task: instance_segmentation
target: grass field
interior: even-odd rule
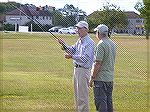
[[[74,112],[74,98],[73,94],[72,73],[73,71],[72,60],[64,60],[64,53],[61,49],[58,43],[54,40],[50,34],[46,34],[42,33],[41,34],[15,33],[0,33],[1,39],[0,43],[1,55],[3,59],[1,62],[1,83],[0,108],[1,112]],[[115,77],[114,84],[113,101],[116,112],[148,112],[150,107],[150,85],[148,73],[149,68],[148,67],[149,60],[148,59],[148,50],[149,50],[147,46],[149,42],[144,37],[126,36],[113,36],[112,39],[117,45],[117,53],[115,69]],[[61,38],[63,38],[70,46],[79,38],[74,35],[56,35]],[[93,98],[93,92],[90,88],[90,112],[95,112],[95,108]],[[97,44],[98,42],[92,34],[91,36]]]

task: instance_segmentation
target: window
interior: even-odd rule
[[[136,20],[136,23],[142,23],[142,20]]]
[[[53,18],[49,16],[49,20],[51,20]]]

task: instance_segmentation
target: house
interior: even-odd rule
[[[37,10],[37,7],[36,6],[27,4],[28,5],[21,6],[21,7],[14,10],[11,10],[13,11],[7,13],[5,19],[6,17],[6,22],[4,23],[8,24],[6,23],[13,24],[24,25],[33,20],[36,24],[47,25],[52,25],[52,14],[47,10]]]
[[[128,24],[127,27],[121,28],[113,28],[112,33],[116,32],[117,33],[121,33],[136,34],[134,35],[138,34],[140,35],[144,34],[144,19],[140,17],[141,16],[133,11],[125,11],[124,14],[126,14],[128,20]],[[89,18],[92,17],[99,17],[99,11],[96,11],[94,12],[88,16]]]
[[[142,18],[136,13],[132,11],[126,11],[128,12],[123,12],[127,15],[128,19],[128,24],[126,28],[119,29],[115,29],[115,32],[122,33],[135,34],[139,34],[140,35],[144,34],[144,19]]]

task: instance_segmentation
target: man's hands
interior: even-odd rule
[[[93,82],[95,81],[91,78],[89,82],[89,87],[93,87]]]
[[[89,86],[92,87],[93,87],[93,83],[95,78],[96,78],[96,76],[100,70],[101,68],[101,63],[103,62],[96,60],[92,68],[91,73],[91,77],[89,82]]]
[[[62,39],[58,39],[58,41],[62,46],[63,48],[61,49],[65,50],[65,43]],[[63,56],[67,59],[73,58],[72,57],[72,55],[68,53],[67,53]]]
[[[93,83],[95,78],[94,76],[91,76],[89,83],[89,87],[93,87]]]
[[[66,50],[65,43],[62,39],[58,39],[59,44],[63,45],[62,46],[61,48],[62,50]]]
[[[72,58],[72,55],[70,54],[65,54],[65,58],[68,59]]]
[[[62,39],[58,39],[58,42],[62,45],[66,44],[65,43]]]

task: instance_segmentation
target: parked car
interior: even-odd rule
[[[58,32],[59,29],[63,27],[60,26],[56,26],[51,28],[47,31],[52,32]]]
[[[76,27],[74,26],[71,26],[67,28],[71,29],[76,30]]]
[[[62,28],[58,30],[58,33],[69,34],[76,34],[76,31],[74,29],[66,28]]]

